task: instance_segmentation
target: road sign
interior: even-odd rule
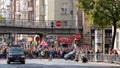
[[[54,38],[51,34],[51,36],[49,36],[49,39],[53,39]]]
[[[78,32],[77,34],[76,32],[75,37],[77,40],[81,38],[81,36]]]
[[[40,44],[42,46],[46,46],[47,44],[43,39]]]
[[[60,27],[62,24],[62,22],[58,20],[57,22],[56,20],[56,26]]]

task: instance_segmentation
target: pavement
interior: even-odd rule
[[[101,62],[92,62],[82,63],[81,61],[77,62],[69,60],[65,61],[67,60],[61,59],[52,59],[52,61],[50,61],[47,59],[26,59],[26,64],[32,64],[30,63],[34,64],[38,64],[51,65],[82,65],[83,66],[87,64],[88,65],[97,66],[95,65],[102,66],[120,66],[120,64],[109,63]],[[5,59],[0,59],[0,64],[8,64],[6,62],[8,61]]]
[[[67,61],[63,59],[54,59],[51,61],[50,61],[47,59],[32,59],[33,62],[32,63],[33,63],[38,62],[38,64],[52,65],[87,65],[85,64],[90,65],[94,65],[92,66],[96,65],[94,66],[98,65],[107,66],[120,66],[120,64],[109,63],[101,62],[92,62],[82,63],[82,61],[77,62],[75,61],[67,60]],[[27,62],[31,63],[31,60],[27,60]],[[35,61],[36,62],[34,62],[34,61]]]

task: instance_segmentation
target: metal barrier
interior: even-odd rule
[[[102,62],[115,63],[120,63],[120,55],[114,54],[115,55],[105,54],[87,54],[83,55],[88,59],[89,62]],[[80,53],[80,58],[78,59],[81,59],[81,55]]]
[[[120,55],[115,55],[117,54],[112,55],[108,54],[84,54],[84,55],[88,60],[88,62],[101,62],[114,63],[120,63]],[[40,59],[44,58],[48,59],[49,57],[49,55],[45,55],[43,56],[39,54],[38,57],[33,57],[36,58],[42,58]],[[81,61],[83,54],[79,54],[79,61]],[[61,57],[53,57],[59,59]],[[30,58],[30,56],[29,56],[26,58]],[[34,56],[34,55],[33,54],[33,56]],[[32,57],[31,56],[31,58],[32,58]],[[62,58],[63,58],[63,57],[62,56]]]
[[[101,62],[114,63],[120,63],[120,55],[116,54],[93,54],[89,53],[91,54],[80,54],[76,56],[80,56],[79,57],[78,59],[81,60],[82,56],[85,56],[87,58],[88,62]],[[26,58],[33,59],[34,57],[34,59],[38,58],[42,58],[40,59],[44,58],[48,59],[49,57],[49,53],[45,53],[44,56],[40,53],[42,52],[36,52],[38,53],[34,52],[28,52],[30,53],[25,52]],[[65,56],[61,57],[60,54],[57,54],[57,57],[54,53],[54,58],[58,58],[56,59],[62,58],[63,59],[64,57]],[[0,53],[0,58],[6,58],[5,55],[6,57],[6,53]]]

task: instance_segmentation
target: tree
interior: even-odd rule
[[[112,45],[111,49],[115,48],[114,47],[114,45],[116,33],[117,24],[118,25],[120,24],[116,22],[120,21],[120,7],[119,9],[120,5],[120,0],[78,0],[78,2],[77,7],[82,8],[85,12],[87,15],[86,17],[88,17],[88,20],[92,22],[89,22],[93,25],[99,26],[98,27],[103,29],[107,26],[109,26],[113,25],[114,26],[114,30],[112,40]]]
[[[120,21],[118,21],[117,24],[117,28],[120,28]]]
[[[4,21],[4,19],[0,14],[0,23]]]

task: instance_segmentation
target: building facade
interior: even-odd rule
[[[5,1],[7,0],[0,0],[0,6],[1,16],[5,18],[9,18],[10,16],[10,10],[11,12],[10,7],[10,0]]]
[[[50,22],[46,22],[46,25],[51,25],[51,21],[52,22],[55,24],[56,21],[62,21],[62,26],[60,27],[67,27],[67,25],[71,25],[73,26],[77,25],[73,23],[76,23],[75,19],[76,21],[76,14],[77,16],[76,12],[76,8],[75,4],[76,0],[36,0],[36,4],[35,11],[36,9],[35,14],[35,20],[37,21],[41,20],[44,21],[45,20]]]
[[[120,39],[120,28],[117,28],[115,41],[114,45],[114,49],[117,50],[117,51],[120,55],[120,41],[119,43]]]

